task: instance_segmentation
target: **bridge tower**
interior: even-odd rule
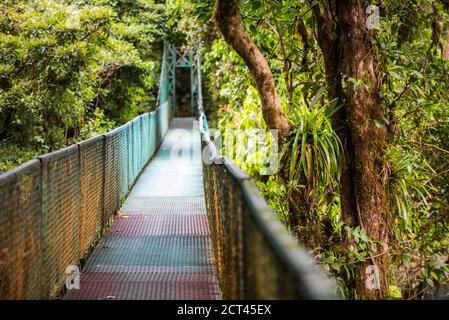
[[[190,78],[191,108],[190,112],[192,116],[196,115],[196,111],[198,106],[198,98],[201,90],[199,87],[199,51],[197,46],[181,51],[173,44],[166,42],[164,44],[164,54],[163,58],[165,62],[163,65],[167,69],[162,71],[161,87],[161,101],[170,100],[172,109],[171,110],[173,115],[177,114],[178,101],[177,100],[176,83],[177,79],[176,74],[177,69],[183,68],[181,69],[190,68]],[[162,80],[166,81],[165,86]]]

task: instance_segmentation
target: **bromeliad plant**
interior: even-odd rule
[[[294,125],[294,140],[285,146],[290,150],[290,158],[288,166],[288,182],[287,193],[289,198],[293,192],[301,192],[307,204],[307,213],[312,215],[316,213],[317,206],[323,204],[323,198],[333,194],[338,188],[338,183],[341,173],[341,169],[339,160],[342,155],[342,148],[340,140],[331,125],[330,119],[333,113],[337,111],[336,107],[332,105],[322,105],[318,104],[318,99],[314,99],[314,101],[308,108],[305,104],[301,104],[291,109],[291,113],[290,117]]]

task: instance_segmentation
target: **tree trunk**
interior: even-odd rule
[[[384,156],[389,142],[386,125],[378,126],[385,117],[383,104],[378,97],[379,86],[378,65],[376,48],[371,43],[372,31],[365,27],[366,18],[365,8],[370,4],[366,1],[356,0],[332,0],[319,4],[311,2],[317,26],[317,40],[324,58],[329,100],[337,99],[344,107],[334,115],[332,122],[334,129],[341,139],[345,153],[342,163],[342,174],[340,185],[342,218],[353,227],[360,225],[372,239],[381,243],[368,261],[357,266],[357,273],[354,285],[359,297],[363,299],[377,299],[387,296],[388,281],[387,277],[388,269],[386,250],[388,239],[386,217],[389,211],[387,193],[388,169]],[[373,289],[366,285],[368,265],[377,265],[380,277],[380,289]],[[350,81],[344,91],[342,85],[342,77],[346,79],[352,78],[363,83],[357,91],[353,85]]]
[[[366,231],[369,237],[379,242],[378,246],[378,252],[373,252],[374,257],[357,267],[357,278],[356,289],[361,298],[368,299],[377,299],[386,297],[388,289],[388,263],[386,254],[388,239],[387,226],[386,222],[389,211],[389,203],[387,193],[387,185],[389,173],[385,158],[385,154],[389,141],[387,128],[385,124],[379,125],[385,117],[384,107],[378,96],[379,84],[377,52],[371,41],[373,34],[365,25],[366,18],[365,9],[370,3],[362,0],[340,0],[337,5],[337,14],[340,30],[340,43],[342,47],[342,71],[346,79],[352,78],[363,83],[356,91],[352,83],[348,83],[346,90],[347,119],[353,147],[353,177],[359,223]],[[371,289],[366,285],[367,275],[367,268],[370,264],[377,266],[380,277],[380,289]]]
[[[335,7],[335,2],[331,1],[328,4],[324,4],[324,8],[320,8],[318,4],[312,7],[316,21],[317,29],[317,40],[323,55],[325,65],[326,81],[328,88],[328,97],[330,101],[337,99],[337,105],[341,106],[345,100],[342,86],[342,82],[340,66],[340,57],[341,51],[339,39],[339,29],[335,20],[332,6]],[[357,221],[357,215],[352,172],[350,165],[350,160],[353,153],[351,141],[347,125],[346,110],[343,105],[332,117],[332,126],[342,142],[343,152],[341,161],[342,171],[340,182],[340,196],[342,217],[350,226],[354,226]]]
[[[312,8],[316,22],[317,30],[317,41],[322,53],[324,62],[329,101],[335,101],[340,108],[333,116],[331,120],[333,129],[337,134],[342,144],[343,148],[340,161],[342,171],[339,183],[340,190],[340,204],[342,220],[350,226],[355,228],[358,224],[356,201],[354,190],[353,171],[351,167],[351,159],[353,159],[353,148],[347,122],[347,116],[345,102],[345,97],[342,86],[341,65],[341,49],[339,39],[340,33],[335,15],[335,1],[330,1],[322,4],[323,8],[315,4]],[[348,288],[356,288],[356,282],[354,278],[342,272],[342,275]],[[344,245],[349,246],[354,244],[354,240],[344,232]]]
[[[217,6],[215,16],[216,21],[226,41],[242,58],[249,69],[255,80],[258,92],[261,99],[263,116],[266,123],[269,128],[278,130],[280,141],[283,141],[290,132],[290,127],[281,104],[275,85],[271,70],[266,60],[259,49],[245,32],[240,13],[238,4],[236,0],[217,0]]]

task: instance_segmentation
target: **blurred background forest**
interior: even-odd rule
[[[54,150],[97,134],[103,133],[154,107],[156,102],[159,66],[162,49],[162,39],[167,23],[165,4],[156,4],[152,1],[107,1],[103,0],[69,1],[7,1],[1,0],[0,12],[0,170],[4,171],[39,154]]]
[[[335,115],[352,103],[351,97],[374,89],[365,79],[350,76],[349,48],[326,53],[326,42],[343,43],[346,27],[344,6],[338,9],[335,0],[311,1],[242,0],[236,2],[245,32],[267,60],[285,116],[290,128],[282,148],[282,169],[278,174],[267,177],[259,174],[261,165],[254,163],[250,152],[230,155],[243,170],[257,179],[259,186],[279,217],[329,275],[337,279],[340,294],[346,298],[371,298],[360,286],[360,267],[368,261],[380,259],[387,277],[386,290],[379,298],[402,299],[420,299],[448,295],[449,215],[449,2],[440,0],[373,1],[375,6],[365,13],[374,25],[365,44],[376,63],[376,96],[382,109],[382,116],[369,119],[370,123],[350,124],[350,132],[367,127],[384,132],[388,140],[374,165],[381,161],[385,206],[380,209],[382,237],[377,237],[361,222],[364,218],[349,221],[342,216],[343,182],[347,165],[357,172],[357,156],[334,123]],[[159,69],[164,39],[182,48],[202,44],[205,105],[212,127],[217,127],[224,137],[233,130],[267,129],[258,86],[245,60],[230,45],[218,23],[220,13],[214,0],[171,1],[131,0],[26,1],[0,0],[0,172],[8,170],[38,155],[108,131],[144,112],[150,111],[156,104]],[[364,6],[366,1],[353,1]]]

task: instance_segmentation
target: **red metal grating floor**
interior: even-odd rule
[[[109,232],[109,236],[113,237],[134,236],[132,237],[145,236],[207,236],[209,231],[208,228],[208,220],[206,215],[202,214],[153,214],[141,215],[134,215],[118,218],[116,222]]]
[[[81,273],[80,288],[68,291],[64,298],[70,300],[87,300],[107,299],[111,300],[174,299],[221,299],[209,236],[209,229],[204,200],[200,152],[200,139],[198,131],[193,128],[193,118],[173,119],[170,128],[159,151],[144,171],[120,211],[120,215],[114,222],[105,238],[98,245]],[[183,152],[172,158],[170,150],[182,144]]]

